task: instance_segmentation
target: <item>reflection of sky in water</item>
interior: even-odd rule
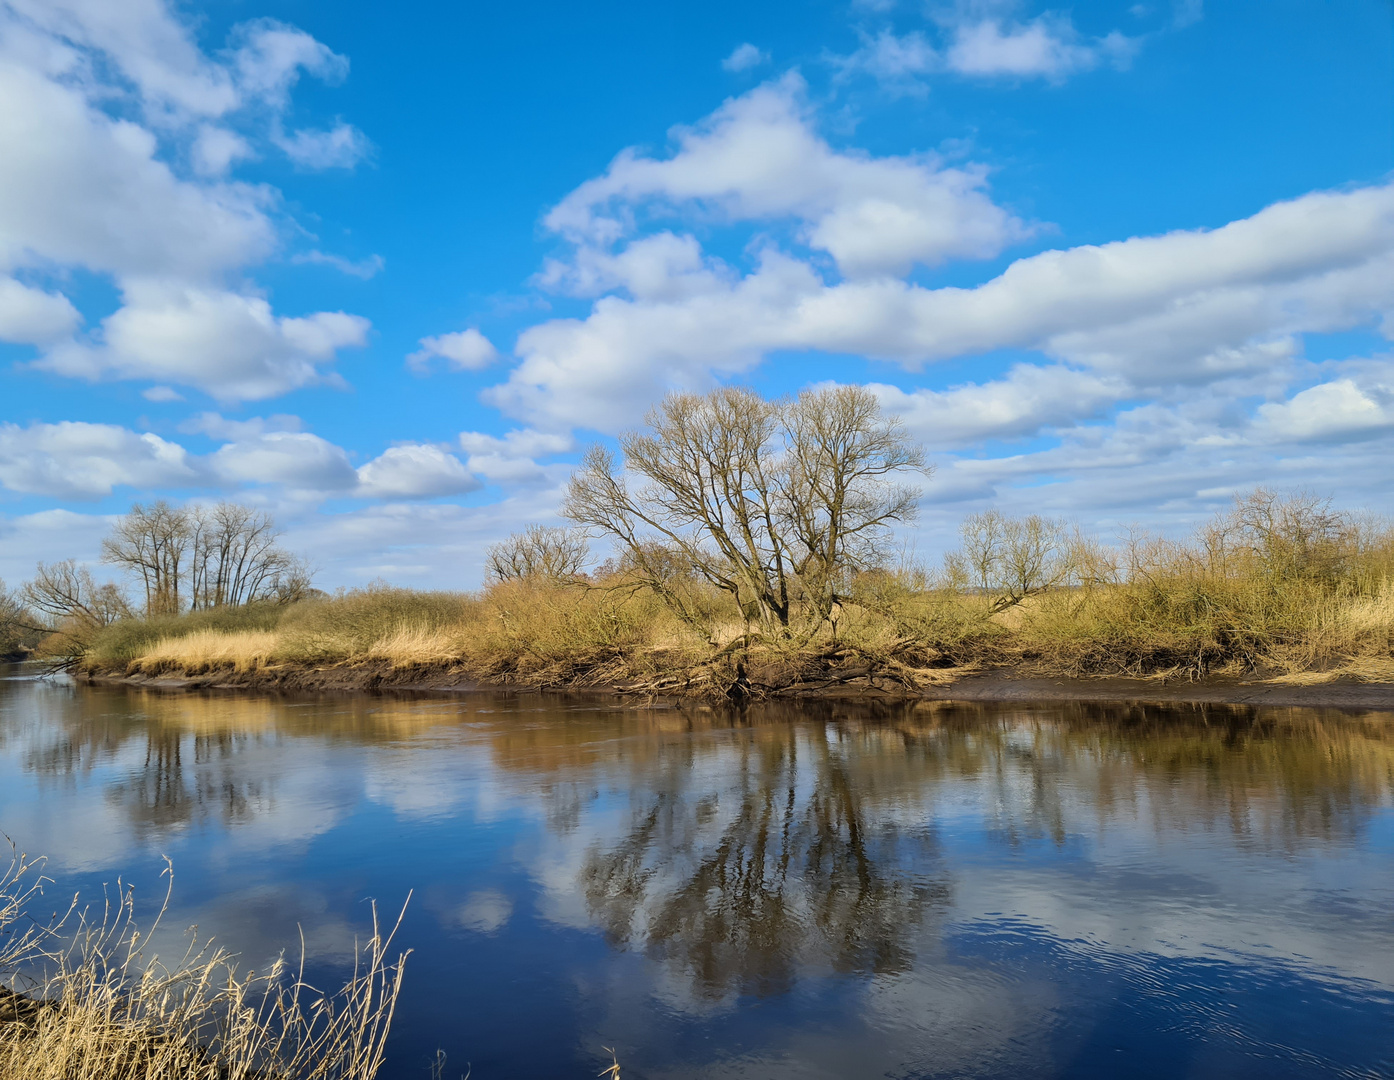
[[[305,935],[323,976],[349,961],[371,897],[392,910],[415,889],[401,943],[414,949],[386,1078],[421,1076],[438,1045],[473,1076],[593,1076],[606,1046],[617,1047],[627,1077],[1092,1076],[1356,1076],[1394,1073],[1394,717],[1022,706],[769,710],[732,721],[702,710],[614,710],[528,697],[267,699],[93,690],[11,681],[0,683],[0,826],[26,850],[47,853],[58,890],[94,890],[121,874],[153,902],[161,853],[176,864],[176,906],[166,934],[193,922],[257,964]]]

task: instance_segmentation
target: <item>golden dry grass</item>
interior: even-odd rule
[[[732,597],[693,577],[667,586],[682,595],[683,617],[619,572],[589,584],[507,580],[472,595],[371,587],[278,610],[203,612],[183,619],[127,620],[105,631],[86,654],[93,668],[144,672],[248,670],[261,666],[383,663],[402,670],[446,666],[479,680],[551,686],[617,683],[703,693],[731,684],[736,654],[752,668],[783,668],[804,683],[816,666],[872,667],[909,687],[943,681],[942,672],[1012,666],[1058,676],[1202,677],[1217,672],[1251,677],[1389,679],[1394,643],[1394,530],[1377,523],[1317,516],[1307,534],[1301,521],[1266,549],[1236,540],[1232,513],[1201,529],[1192,543],[1151,540],[1116,549],[1074,538],[1077,567],[1063,583],[1038,593],[1007,597],[911,566],[850,575],[832,622],[809,631],[755,638]]]
[[[250,670],[268,663],[274,654],[279,639],[276,631],[233,631],[202,630],[180,637],[163,637],[138,656],[137,662],[142,670],[155,671],[171,668],[192,668],[229,667],[238,671]]]
[[[0,1080],[372,1080],[383,1064],[385,1043],[402,983],[405,955],[389,959],[395,927],[384,933],[376,918],[349,980],[336,992],[323,993],[303,981],[304,953],[298,970],[279,961],[265,972],[240,971],[234,955],[191,937],[183,955],[170,964],[147,952],[160,918],[144,933],[136,926],[130,892],[111,897],[97,920],[73,904],[65,916],[47,924],[29,918],[43,903],[37,864],[14,856],[0,880]],[[17,983],[27,992],[20,995],[2,988]]]

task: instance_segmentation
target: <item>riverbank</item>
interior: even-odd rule
[[[800,699],[1007,702],[1119,702],[1169,704],[1241,704],[1286,707],[1321,707],[1394,711],[1394,679],[1376,681],[1339,674],[1313,674],[1302,677],[1245,678],[1219,675],[1196,680],[1110,676],[1075,678],[1048,677],[1018,668],[984,669],[937,669],[933,683],[910,685],[903,677],[843,672],[819,679],[805,678],[774,685],[759,681],[767,672],[757,668],[747,675],[746,692],[733,695],[737,700],[795,700]],[[690,697],[677,686],[659,690],[646,683],[627,682],[532,685],[481,680],[458,666],[444,664],[401,667],[384,661],[318,666],[285,665],[245,670],[222,669],[193,673],[166,672],[158,674],[88,671],[77,672],[78,681],[99,685],[121,685],[171,691],[207,690],[288,693],[369,693],[382,691],[460,692],[494,690],[598,693],[636,700]]]

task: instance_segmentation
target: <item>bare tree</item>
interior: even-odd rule
[[[239,504],[224,502],[210,508],[198,507],[186,511],[191,541],[189,596],[192,609],[234,606],[277,597],[291,577],[306,577],[307,569],[277,544],[280,535],[270,514]]]
[[[628,432],[619,439],[625,466],[641,483],[632,492],[611,451],[593,446],[570,482],[564,515],[619,542],[633,571],[687,621],[695,622],[695,611],[672,585],[675,565],[685,566],[731,596],[749,621],[758,621],[767,633],[811,632],[824,622],[838,598],[838,582],[878,558],[892,524],[913,520],[916,490],[893,482],[898,473],[927,470],[921,449],[910,443],[897,419],[883,416],[874,396],[858,386],[805,392],[791,402],[770,402],[747,388],[720,388],[706,395],[672,394],[649,414],[647,432]]]
[[[486,578],[490,581],[528,580],[562,583],[576,580],[583,572],[588,556],[588,544],[580,530],[531,524],[522,532],[513,534],[504,540],[489,546],[486,552]]]
[[[1330,500],[1304,491],[1286,495],[1261,487],[1236,498],[1230,512],[1219,517],[1207,531],[1208,547],[1222,547],[1226,556],[1257,560],[1269,580],[1280,581],[1308,578],[1331,580],[1340,574],[1342,557],[1355,545],[1346,542],[1356,526],[1346,516],[1331,509]]]
[[[30,613],[21,593],[9,590],[0,579],[0,657],[8,657],[19,653],[32,638],[37,628],[35,617]]]
[[[961,528],[961,548],[945,557],[949,579],[980,591],[994,613],[1018,604],[1028,597],[1075,580],[1086,548],[1090,546],[1063,522],[1038,515],[1012,519],[993,509],[967,517]]]
[[[145,611],[149,615],[178,613],[182,608],[181,585],[187,571],[186,560],[192,541],[189,514],[161,500],[147,506],[135,503],[127,515],[119,519],[112,534],[102,542],[103,559],[140,578],[145,594]]]
[[[96,584],[89,569],[70,558],[56,563],[38,563],[34,578],[23,586],[21,596],[29,608],[47,621],[49,629],[61,629],[66,624],[85,630],[100,629],[132,614],[129,603],[118,587],[113,583]]]
[[[174,508],[162,501],[147,507],[136,503],[103,543],[103,558],[139,578],[145,592],[145,614],[154,615],[227,606],[237,606],[259,601],[296,599],[309,590],[312,573],[308,565],[279,546],[280,533],[268,513],[228,501],[212,507]]]
[[[132,614],[128,601],[119,588],[113,583],[97,584],[88,569],[71,558],[57,563],[39,563],[34,578],[23,586],[20,596],[28,609],[35,616],[33,628],[43,639],[38,647],[59,667],[69,666],[81,658],[97,633],[104,628]]]

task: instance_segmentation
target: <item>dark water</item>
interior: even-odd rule
[[[617,1051],[626,1077],[1394,1077],[1394,714],[1063,706],[802,707],[730,715],[700,710],[635,710],[532,696],[293,700],[84,689],[9,679],[0,683],[0,826],[30,852],[46,852],[59,890],[94,890],[122,873],[153,905],[162,853],[176,865],[175,922],[215,934],[256,963],[296,943],[300,923],[325,975],[347,962],[368,918],[368,896],[391,908],[416,890],[400,939],[414,949],[385,1078],[422,1078],[437,1046],[448,1052],[450,1077],[588,1077]]]

